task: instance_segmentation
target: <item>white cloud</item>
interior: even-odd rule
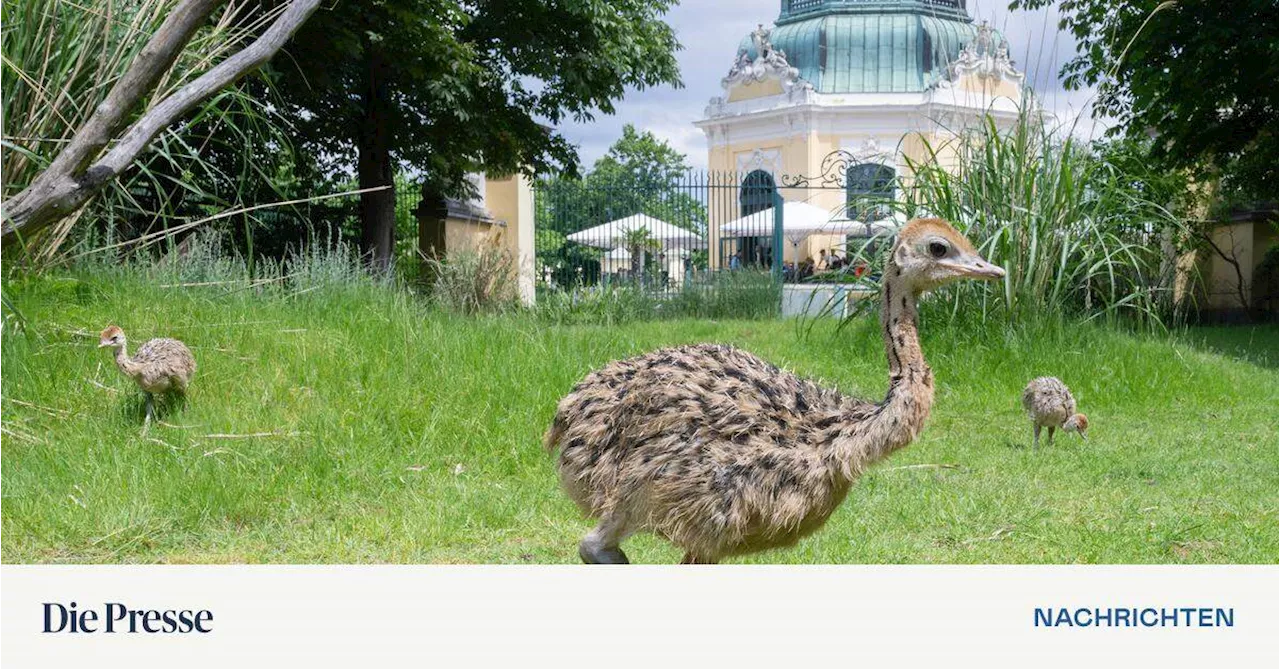
[[[769,24],[778,16],[780,0],[742,0],[731,3],[690,0],[670,11],[666,18],[684,47],[677,55],[685,88],[665,86],[643,91],[632,90],[616,106],[615,116],[600,116],[591,123],[563,124],[560,130],[578,146],[583,165],[590,166],[620,136],[623,125],[630,123],[654,133],[688,156],[691,166],[706,167],[706,139],[691,123],[700,117],[709,98],[720,94],[720,79],[725,75],[741,40],[760,23]],[[1010,51],[1043,104],[1065,121],[1074,121],[1077,134],[1095,136],[1107,127],[1090,119],[1092,91],[1066,91],[1057,76],[1063,64],[1077,53],[1073,36],[1058,29],[1059,16],[1055,7],[1031,12],[1007,10],[1007,0],[969,0],[969,11],[976,21],[987,20],[1003,34],[1010,43]]]

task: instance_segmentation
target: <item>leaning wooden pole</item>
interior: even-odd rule
[[[3,240],[6,246],[20,236],[31,235],[77,211],[99,190],[125,170],[157,135],[205,99],[268,61],[315,10],[321,0],[293,0],[259,38],[153,106],[125,130],[124,121],[153,89],[218,3],[217,0],[183,0],[170,14],[126,72],[56,158],[27,188],[0,204]]]

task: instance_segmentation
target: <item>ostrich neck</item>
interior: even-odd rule
[[[886,268],[882,297],[881,324],[889,370],[889,387],[885,399],[868,414],[865,405],[850,409],[842,428],[832,444],[833,463],[847,480],[851,480],[868,466],[910,443],[922,429],[933,402],[933,376],[920,348],[917,325],[916,294],[900,280],[897,266],[891,261]]]
[[[115,361],[119,369],[126,375],[131,377],[135,376],[138,371],[138,364],[132,361],[128,354],[126,345],[122,345],[115,350]]]

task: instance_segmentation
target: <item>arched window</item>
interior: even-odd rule
[[[739,239],[734,249],[726,249],[729,256],[738,255],[736,263],[726,256],[725,262],[728,267],[740,266],[769,267],[772,261],[772,248],[773,220],[760,220],[759,230],[753,230]],[[771,174],[763,170],[754,170],[743,179],[740,189],[740,216],[747,216],[772,208],[776,191],[775,182]]]
[[[745,177],[741,185],[740,194],[740,216],[746,216],[772,207],[775,189],[775,183],[772,175],[763,170],[754,170]]]
[[[891,167],[875,163],[864,163],[849,167],[846,177],[847,207],[846,216],[853,220],[861,220],[865,218],[881,218],[880,213],[887,209],[888,201],[892,199],[894,194],[893,184],[895,173]]]

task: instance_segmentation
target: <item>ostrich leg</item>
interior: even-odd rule
[[[1048,429],[1048,444],[1051,446],[1053,443],[1055,427],[1051,426]]]
[[[1033,424],[1034,439],[1033,440],[1033,450],[1037,450],[1041,431],[1041,426],[1038,424]]]
[[[627,535],[625,524],[625,519],[610,515],[605,515],[600,522],[581,542],[579,548],[579,555],[585,564],[628,564],[629,560],[623,551],[619,548],[619,544]]]
[[[154,397],[152,393],[148,392],[145,395],[145,408],[144,433],[147,429],[152,419],[154,411]]]
[[[704,560],[697,557],[691,553],[686,553],[679,564],[717,564],[718,560]]]

